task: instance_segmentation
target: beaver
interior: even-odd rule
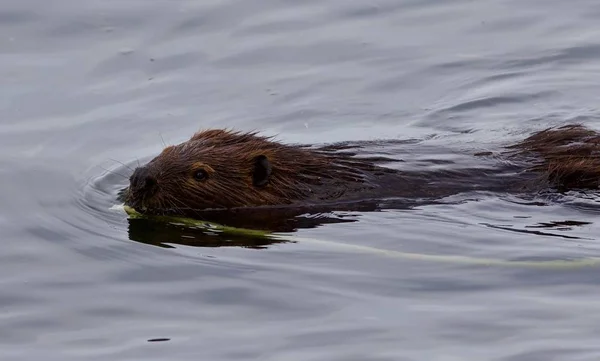
[[[501,154],[504,161],[493,169],[475,167],[455,170],[407,171],[390,168],[384,164],[401,160],[382,157],[357,157],[356,152],[348,151],[343,143],[318,147],[299,144],[283,144],[256,132],[243,132],[223,129],[201,130],[183,143],[166,147],[161,153],[146,164],[134,170],[124,196],[125,204],[142,213],[157,215],[176,215],[205,219],[208,214],[220,214],[220,221],[242,210],[267,210],[264,220],[275,214],[293,215],[313,211],[358,210],[372,210],[388,199],[436,199],[474,190],[510,192],[520,192],[551,188],[561,191],[573,189],[598,189],[600,176],[600,160],[598,156],[600,134],[578,123],[559,127],[548,128],[531,135],[520,142],[505,147]],[[255,224],[262,219],[254,219]]]

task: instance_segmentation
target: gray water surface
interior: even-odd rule
[[[0,360],[16,360],[361,360],[500,360],[505,361],[600,360],[600,286],[598,268],[552,269],[486,266],[395,258],[343,246],[358,245],[402,252],[501,259],[562,259],[600,256],[597,198],[593,193],[527,200],[491,194],[463,194],[439,204],[379,212],[348,214],[350,221],[297,230],[293,235],[324,241],[275,244],[257,248],[171,244],[170,248],[137,241],[123,212],[112,208],[132,166],[157,154],[165,145],[184,141],[198,129],[220,127],[260,131],[286,142],[314,143],[385,138],[415,140],[405,159],[418,161],[425,146],[451,147],[457,151],[494,150],[533,131],[568,122],[580,122],[599,129],[600,39],[600,2],[589,0],[379,1],[371,3],[334,0],[309,1],[69,0],[0,0],[0,240]],[[464,160],[460,155],[438,154],[440,158]]]

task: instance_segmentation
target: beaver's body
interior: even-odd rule
[[[579,125],[570,125],[537,133],[517,144],[508,147],[503,156],[512,162],[506,162],[494,169],[472,169],[437,171],[409,172],[387,168],[379,164],[389,159],[369,158],[358,158],[333,146],[314,148],[307,146],[282,144],[252,133],[239,133],[221,130],[210,130],[197,133],[189,140],[181,144],[169,147],[146,165],[135,170],[126,197],[126,204],[141,212],[153,214],[176,214],[193,217],[201,216],[209,211],[223,214],[261,208],[283,213],[283,209],[311,210],[356,209],[367,203],[370,207],[379,200],[391,198],[437,198],[472,190],[513,192],[554,187],[563,189],[584,188],[598,189],[600,170],[598,155],[600,135]]]

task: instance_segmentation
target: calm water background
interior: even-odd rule
[[[600,360],[600,279],[597,268],[554,270],[471,266],[463,264],[396,259],[334,246],[302,242],[260,248],[179,246],[163,248],[130,240],[124,213],[110,209],[126,179],[106,171],[129,172],[119,162],[134,164],[155,155],[165,144],[183,141],[199,128],[230,127],[278,135],[282,141],[319,143],[353,139],[396,138],[463,149],[491,149],[548,126],[577,121],[600,128],[598,101],[600,78],[600,5],[598,1],[517,0],[356,2],[337,0],[306,1],[64,0],[0,0],[0,240],[0,360],[14,360],[490,360]],[[300,230],[295,234],[341,244],[355,244],[405,252],[513,259],[600,256],[595,195],[575,195],[556,201],[532,203],[497,195],[471,194],[455,197],[451,203],[405,210],[350,215],[358,221]],[[562,221],[588,222],[578,226],[551,226]],[[405,157],[420,158],[418,149]],[[147,342],[160,337],[170,341]]]

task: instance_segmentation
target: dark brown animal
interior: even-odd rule
[[[598,189],[600,185],[600,133],[578,124],[554,128],[550,128],[534,134],[522,141],[507,148],[512,152],[511,158],[518,160],[528,171],[539,174],[538,180],[548,187],[553,187],[563,191],[578,189]]]
[[[542,187],[555,187],[560,189],[599,188],[600,162],[598,155],[600,134],[579,125],[570,125],[564,127],[547,129],[509,147],[501,155],[507,160],[493,169],[470,168],[461,170],[401,171],[381,165],[394,160],[383,158],[360,158],[336,145],[316,148],[305,145],[286,145],[252,133],[241,133],[223,130],[210,130],[198,132],[186,142],[165,148],[158,156],[145,165],[136,169],[130,179],[130,186],[126,192],[125,203],[141,212],[151,214],[176,214],[199,218],[210,212],[225,214],[246,209],[271,209],[271,213],[294,209],[295,214],[313,209],[322,210],[358,209],[362,206],[372,209],[379,201],[395,198],[413,199],[422,198],[433,199],[471,190],[514,192],[538,190]]]

